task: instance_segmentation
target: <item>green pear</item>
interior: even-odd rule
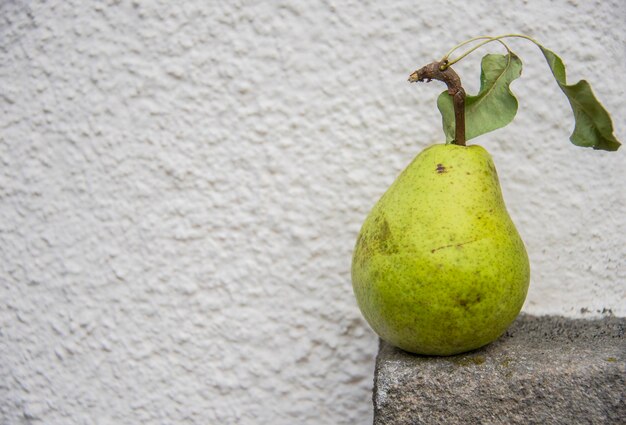
[[[485,149],[476,145],[466,146],[439,144],[423,150],[400,175],[374,207],[366,219],[359,234],[353,257],[352,272],[353,289],[359,306],[368,323],[382,339],[406,351],[427,355],[451,355],[479,348],[497,339],[518,315],[526,297],[530,274],[528,257],[523,243],[506,209],[493,160]]]

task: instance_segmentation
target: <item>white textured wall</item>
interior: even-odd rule
[[[370,419],[370,393],[376,339],[359,314],[352,296],[349,269],[353,242],[366,213],[402,169],[424,147],[443,138],[435,102],[442,85],[409,85],[405,80],[412,70],[441,56],[453,44],[476,35],[519,31],[536,37],[564,58],[572,81],[586,77],[613,116],[618,138],[626,141],[624,1],[452,1],[448,2],[278,1],[98,2],[76,1],[2,1],[0,11],[0,423],[4,424],[366,424]],[[527,245],[534,271],[526,311],[588,317],[604,314],[626,315],[624,249],[626,245],[624,151],[608,153],[576,148],[567,141],[573,125],[566,100],[557,89],[538,50],[522,41],[510,42],[525,63],[524,76],[513,85],[522,105],[514,125],[476,140],[494,155],[509,209]],[[470,93],[477,88],[479,62],[484,50],[457,66]]]

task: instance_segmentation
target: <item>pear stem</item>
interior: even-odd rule
[[[417,70],[410,75],[408,81],[411,82],[419,82],[437,80],[444,82],[448,88],[448,93],[453,99],[455,118],[455,139],[452,143],[457,145],[466,146],[465,131],[465,92],[461,84],[460,76],[450,67],[447,60],[443,60],[431,63]]]

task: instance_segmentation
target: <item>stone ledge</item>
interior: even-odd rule
[[[626,318],[605,318],[600,320],[568,319],[560,317],[521,315],[502,337],[490,345],[469,353],[447,357],[431,357],[412,355],[381,341],[376,364],[373,400],[374,404],[374,425],[463,424],[626,424],[626,345],[624,339]]]

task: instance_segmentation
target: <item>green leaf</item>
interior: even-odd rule
[[[567,85],[565,67],[561,59],[553,52],[539,45],[561,90],[565,93],[572,108],[575,120],[575,128],[569,140],[575,145],[610,151],[615,151],[620,147],[620,143],[613,134],[613,125],[609,114],[595,97],[588,82],[583,80],[573,85]]]
[[[516,114],[518,106],[517,100],[511,92],[509,87],[512,81],[520,77],[522,69],[522,61],[512,52],[506,55],[490,54],[483,57],[481,64],[480,90],[476,96],[466,96],[465,109],[466,141],[505,126],[511,122]],[[455,121],[452,97],[445,91],[438,98],[437,105],[442,115],[444,131],[446,138],[446,142],[450,142],[454,139],[455,131]]]

